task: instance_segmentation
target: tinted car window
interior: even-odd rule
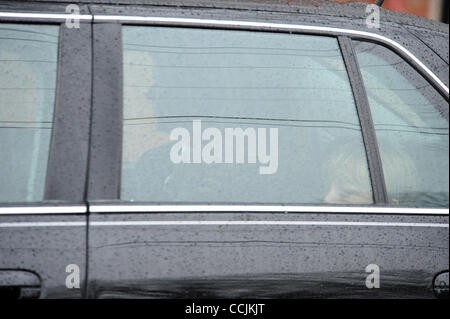
[[[124,106],[121,199],[128,201],[196,203],[262,203],[313,204],[329,203],[372,204],[372,193],[359,123],[351,90],[336,38],[292,34],[180,28],[124,26],[123,30]]]
[[[0,24],[0,162],[0,202],[26,202],[39,201],[43,199],[47,164],[52,127],[57,68],[58,34],[58,26],[6,24]]]
[[[394,205],[426,207],[448,207],[449,171],[449,148],[448,103],[428,82],[400,57],[390,50],[382,46],[371,43],[361,42],[355,42],[357,55],[368,96],[379,145],[389,199],[390,203]]]

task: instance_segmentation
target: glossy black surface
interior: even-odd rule
[[[199,214],[120,214],[94,214],[88,215],[0,215],[0,223],[76,222],[79,226],[0,227],[0,270],[23,270],[35,272],[41,280],[41,298],[81,298],[87,289],[87,297],[126,297],[175,298],[180,297],[335,298],[435,298],[432,287],[434,275],[448,269],[449,228],[421,227],[343,226],[138,226],[98,226],[97,222],[143,221],[230,220],[296,220],[429,223],[449,223],[448,216],[400,216],[378,215],[209,213]],[[118,123],[121,115],[121,78],[119,25],[109,24],[96,25],[93,29],[104,35],[91,43],[89,25],[85,24],[80,33],[65,31],[75,43],[63,43],[61,54],[64,68],[60,72],[59,100],[55,116],[57,120],[48,177],[47,199],[63,204],[83,201],[87,204],[106,199],[117,204],[120,172],[118,164],[121,139]],[[343,5],[319,1],[320,6],[287,4],[282,1],[208,1],[198,0],[180,1],[136,0],[100,1],[81,1],[81,13],[207,18],[316,25],[375,32],[399,42],[415,55],[448,86],[448,26],[382,9],[382,30],[367,29],[365,25],[365,4]],[[0,1],[0,11],[63,13],[70,0],[29,2]],[[368,290],[365,286],[365,266],[376,263],[381,269],[381,288]],[[65,285],[66,276],[65,267],[69,264],[78,264],[81,270],[81,289],[68,289]],[[92,103],[93,111],[89,174],[90,192],[89,203],[86,196],[88,125],[89,109]],[[91,77],[100,85],[94,88],[94,102],[90,103]],[[0,294],[18,295],[16,289],[0,289]],[[24,19],[0,19],[2,21],[28,21]],[[110,128],[104,118],[110,118]],[[94,64],[89,67],[92,55]]]
[[[268,221],[272,220],[291,221],[312,221],[407,222],[448,223],[448,217],[429,217],[303,214],[212,214],[98,214],[91,216],[89,267],[90,278],[89,293],[90,297],[206,298],[210,297],[231,298],[322,298],[434,298],[431,286],[433,275],[448,266],[448,228],[383,227],[361,226],[294,226],[234,225],[212,226],[199,225],[133,226],[99,226],[94,223],[101,221],[132,221],[223,220]],[[369,264],[377,264],[380,268],[380,289],[366,289],[365,281],[369,274],[364,271]]]

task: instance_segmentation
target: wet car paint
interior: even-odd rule
[[[93,214],[89,216],[42,215],[0,216],[0,223],[43,222],[76,222],[81,226],[0,228],[0,269],[25,269],[38,273],[41,279],[41,298],[78,298],[86,296],[91,298],[134,297],[160,298],[245,297],[270,298],[433,298],[432,282],[434,275],[448,268],[449,228],[413,227],[317,226],[305,227],[283,226],[192,226],[94,226],[96,222],[175,220],[295,220],[430,223],[448,224],[448,216],[389,216],[313,214],[252,214],[248,213],[226,214]],[[85,13],[206,18],[258,21],[339,27],[367,31],[362,4],[349,5],[325,4],[320,6],[258,3],[247,1],[240,3],[221,1],[180,1],[169,6],[159,1],[127,1],[123,0],[112,6],[113,1],[79,1]],[[448,85],[448,31],[438,24],[405,15],[382,11],[385,19],[381,30],[370,30],[398,41],[418,57]],[[8,2],[0,1],[0,11],[64,12],[65,4],[48,4],[43,1],[32,3]],[[81,289],[68,289],[65,285],[66,275],[65,268],[68,263],[77,263],[81,269]],[[381,271],[381,289],[367,289],[365,267],[370,264],[379,264]],[[74,188],[73,193],[62,192],[57,186],[51,199],[79,200],[85,196],[79,188]],[[100,195],[89,198],[89,204],[108,199]],[[87,76],[72,84],[76,88],[80,82],[89,83]],[[97,180],[99,190],[106,184]],[[86,176],[82,176],[80,183],[85,183]],[[85,170],[88,164],[81,159]],[[67,176],[57,182],[63,183]],[[96,96],[101,102],[105,98]]]
[[[192,214],[188,215],[176,214],[136,214],[92,215],[90,219],[89,282],[89,296],[101,298],[127,298],[131,297],[164,298],[342,298],[434,298],[431,283],[434,274],[448,266],[448,228],[420,227],[380,227],[352,225],[328,226],[314,225],[310,226],[220,225],[207,226],[203,225],[125,226],[119,223],[133,221],[221,221],[329,221],[370,223],[375,222],[448,224],[448,217],[421,217],[389,216],[298,214],[216,214]],[[366,267],[373,263],[380,267],[380,289],[367,289],[365,282],[367,276]]]

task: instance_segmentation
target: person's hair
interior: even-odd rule
[[[409,206],[414,205],[417,195],[416,191],[418,182],[416,167],[410,156],[403,150],[397,147],[393,147],[388,141],[379,141],[382,164],[388,194],[389,204],[394,205],[402,205]],[[362,147],[353,143],[346,143],[338,146],[336,151],[332,153],[328,161],[325,163],[324,172],[330,184],[343,189],[350,189],[361,192],[370,188],[370,179],[367,158]]]

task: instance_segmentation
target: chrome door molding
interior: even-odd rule
[[[82,21],[93,21],[93,16],[89,14],[66,14],[44,13],[36,13],[14,12],[0,12],[0,18],[15,19],[26,19],[29,21],[46,21],[63,22],[70,18],[71,20],[76,19]]]
[[[365,207],[345,206],[303,206],[281,205],[144,205],[122,204],[108,205],[110,204],[92,204],[89,208],[89,212],[94,213],[178,213],[187,212],[191,213],[208,212],[248,212],[281,213],[323,213],[328,214],[332,213],[339,214],[366,214],[411,215],[434,215],[449,216],[449,209],[427,208],[408,208],[386,207],[369,206]]]
[[[56,206],[48,206],[44,205],[38,206],[20,206],[16,205],[14,206],[4,206],[0,207],[0,215],[25,215],[30,214],[34,215],[39,214],[47,214],[51,215],[56,214],[87,214],[87,205],[78,205]]]
[[[443,208],[406,208],[369,206],[365,207],[347,206],[314,206],[272,205],[137,205],[123,203],[125,204],[96,204],[90,205],[89,209],[84,205],[48,206],[44,205],[40,206],[7,206],[0,207],[0,215],[52,214],[64,214],[109,213],[203,213],[207,212],[214,213],[241,213],[245,212],[254,213],[289,213],[293,214],[298,213],[347,214],[392,215],[422,215],[445,216],[449,216],[449,209]]]
[[[127,227],[132,226],[143,227],[154,226],[158,227],[165,226],[250,226],[298,226],[296,227],[306,226],[327,227],[325,226],[342,227],[396,227],[429,228],[449,228],[449,223],[428,223],[406,222],[372,222],[350,221],[288,221],[272,220],[258,221],[214,220],[210,221],[198,220],[173,220],[171,221],[167,220],[157,221],[140,220],[136,221],[93,221],[89,222],[89,226],[94,227],[111,227],[118,226]],[[59,222],[12,222],[0,223],[0,228],[17,228],[40,227],[77,227],[86,226],[86,223],[80,222],[67,222],[61,221]]]

